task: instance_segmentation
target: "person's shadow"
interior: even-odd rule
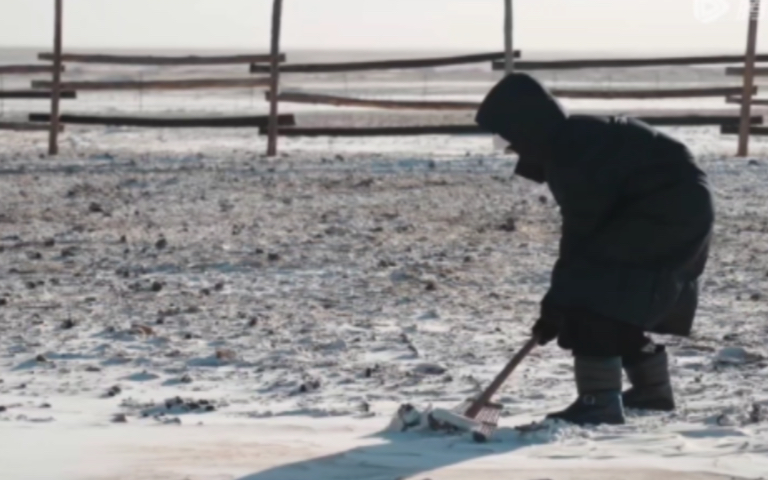
[[[543,442],[538,438],[519,435],[514,429],[500,428],[490,442],[483,444],[474,443],[468,436],[447,436],[438,434],[382,432],[364,438],[379,438],[387,441],[381,444],[358,447],[348,451],[278,466],[240,478],[239,480],[390,480],[404,478],[487,456],[502,454]]]

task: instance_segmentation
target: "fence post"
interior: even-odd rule
[[[744,157],[748,155],[748,151],[750,131],[750,120],[752,96],[756,55],[756,47],[760,9],[760,0],[750,0],[750,7],[748,29],[747,47],[743,77],[743,91],[741,101],[741,115],[737,156]]]
[[[63,0],[55,0],[54,50],[54,57],[53,74],[51,96],[51,111],[49,141],[49,155],[53,156],[58,154],[58,136],[60,123],[59,119],[60,105],[61,64],[63,17]]]
[[[268,139],[267,156],[277,156],[278,113],[279,68],[280,64],[279,59],[282,9],[282,0],[274,0],[273,7],[271,49],[270,110],[268,132]]]
[[[504,29],[505,39],[505,73],[508,75],[514,71],[514,49],[513,32],[514,26],[513,19],[513,0],[505,0],[505,25]]]

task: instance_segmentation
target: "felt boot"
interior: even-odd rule
[[[578,394],[577,400],[563,411],[549,414],[546,419],[557,419],[578,425],[625,424],[621,394],[622,366],[620,357],[601,358],[597,357],[586,357],[576,356],[575,361],[575,377]]]
[[[624,407],[633,409],[663,411],[674,411],[675,403],[668,367],[668,356],[663,346],[657,346],[655,352],[651,354],[644,354],[632,360],[625,361],[624,365],[631,387],[622,394]]]

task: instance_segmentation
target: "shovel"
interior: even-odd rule
[[[458,431],[471,431],[476,442],[484,442],[488,440],[498,427],[498,421],[504,405],[492,402],[491,399],[516,368],[539,343],[539,338],[534,335],[507,364],[482,393],[476,398],[471,398],[452,409],[436,409],[430,412],[428,418],[429,428],[433,430],[453,432]]]

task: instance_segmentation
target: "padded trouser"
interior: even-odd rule
[[[633,325],[603,317],[586,311],[572,310],[567,313],[567,319],[558,336],[558,343],[561,348],[572,351],[575,357],[621,357],[623,365],[629,365],[638,361],[656,350],[652,341],[640,328]]]

